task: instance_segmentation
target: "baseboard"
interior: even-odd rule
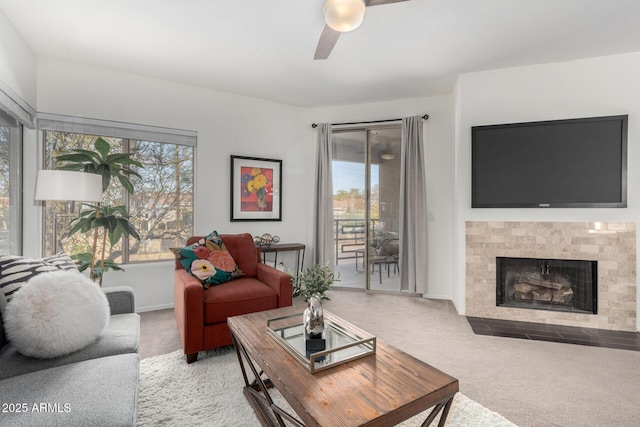
[[[144,312],[160,310],[172,308],[174,308],[174,303],[169,303],[171,304],[165,304],[154,306],[138,307],[136,308],[136,312]]]
[[[424,294],[423,297],[428,299],[447,300],[452,300],[452,299],[450,295],[437,295],[426,293],[428,294]]]

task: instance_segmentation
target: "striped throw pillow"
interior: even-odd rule
[[[5,307],[15,293],[31,278],[41,273],[62,270],[78,270],[75,264],[68,254],[61,252],[54,255],[38,259],[24,257],[11,255],[0,255],[0,313],[4,313]]]

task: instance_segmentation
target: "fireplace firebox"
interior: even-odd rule
[[[562,311],[593,314],[597,314],[597,261],[546,259],[496,257],[496,306]]]

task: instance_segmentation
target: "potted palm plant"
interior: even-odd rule
[[[108,240],[110,245],[109,250],[123,237],[133,237],[139,240],[140,236],[134,225],[129,221],[130,217],[125,206],[111,206],[106,204],[98,203],[81,212],[79,218],[74,221],[69,232],[69,237],[79,232],[83,233],[94,230],[92,253],[79,253],[72,256],[78,265],[79,270],[83,271],[89,268],[89,277],[95,280],[99,278],[99,283],[102,287],[103,273],[110,269],[117,270],[123,270],[112,260],[106,259],[108,255],[106,245]],[[134,187],[129,177],[133,176],[141,179],[140,175],[130,167],[134,166],[142,168],[142,164],[130,158],[130,154],[124,153],[111,152],[111,146],[105,139],[98,137],[94,143],[95,150],[73,149],[71,153],[58,156],[54,159],[58,164],[57,169],[72,171],[81,171],[102,175],[102,192],[107,190],[113,178],[117,179],[130,194],[134,194]],[[98,258],[98,238],[102,229],[102,239],[99,258]]]

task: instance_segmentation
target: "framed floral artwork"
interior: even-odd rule
[[[282,221],[282,160],[248,157],[231,155],[231,221]]]

